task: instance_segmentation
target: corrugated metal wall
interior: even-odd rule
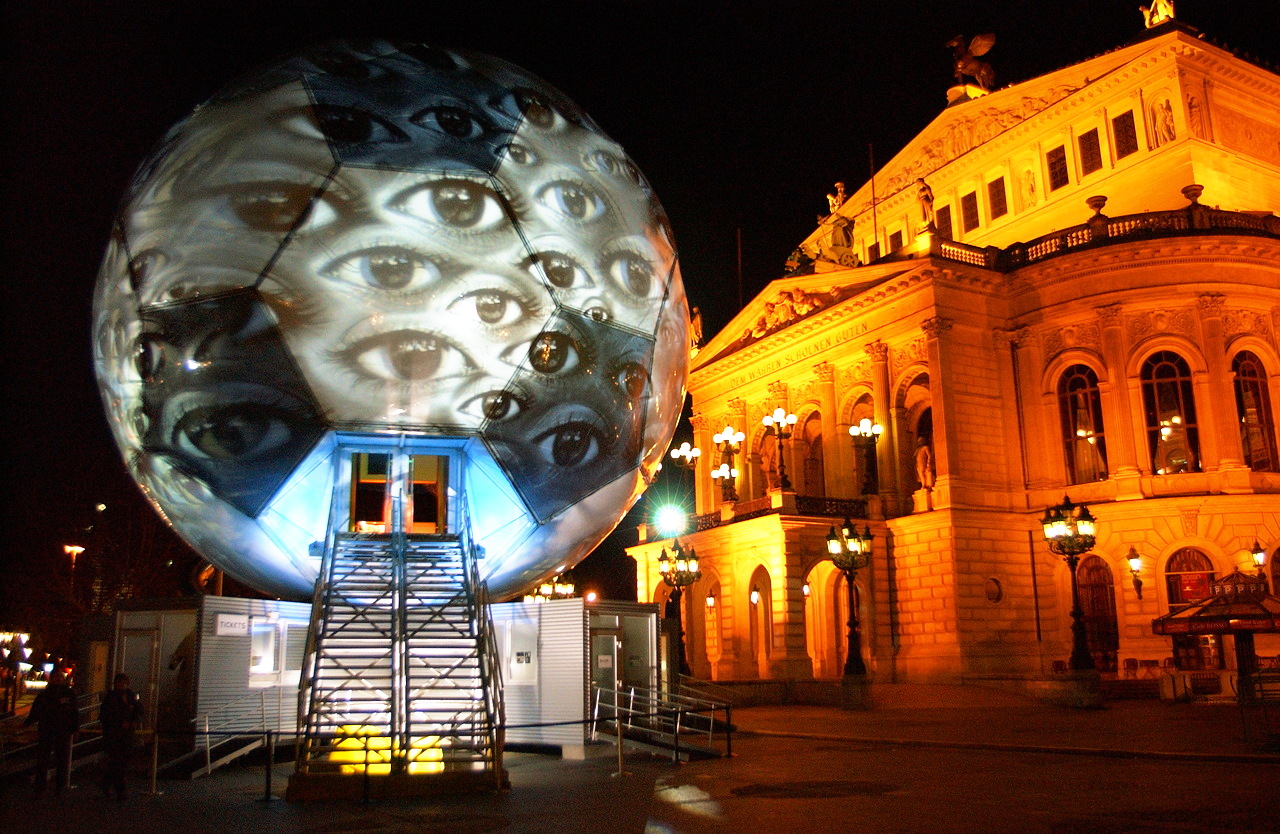
[[[196,691],[195,716],[209,714],[211,732],[261,729],[265,716],[266,725],[280,732],[294,733],[297,726],[298,673],[312,606],[306,603],[208,596],[204,598],[200,613],[199,670]],[[281,628],[276,647],[276,671],[262,674],[250,674],[252,634],[217,635],[216,623],[218,614],[247,616],[251,624],[275,623]]]
[[[504,682],[504,703],[508,742],[559,745],[583,745],[587,736],[585,725],[577,724],[520,729],[520,725],[584,721],[588,716],[588,694],[586,662],[587,627],[583,601],[575,598],[538,604],[517,602],[492,605],[490,610],[495,626]],[[534,653],[531,658],[517,657],[532,646]],[[535,667],[531,670],[520,668],[530,663]]]

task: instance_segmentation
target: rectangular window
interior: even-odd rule
[[[878,242],[869,245],[867,252],[867,259],[868,263],[878,260],[880,256],[880,246]]]
[[[251,647],[250,672],[255,674],[272,673],[278,671],[277,654],[277,627],[275,623],[261,623],[253,622],[251,630]]]
[[[1069,183],[1069,176],[1064,146],[1060,146],[1049,151],[1046,156],[1049,176],[1049,187],[1051,191],[1059,189]]]
[[[976,192],[971,192],[961,197],[962,228],[964,232],[969,232],[978,227],[979,223],[979,213]]]
[[[903,244],[903,233],[900,231],[896,231],[890,234],[889,249],[892,252],[902,248]]]
[[[1123,158],[1138,151],[1138,142],[1133,111],[1128,111],[1112,119],[1113,134],[1117,159]]]
[[[992,220],[1005,215],[1008,211],[1004,177],[1000,177],[988,183],[988,201],[990,216]]]
[[[951,206],[947,205],[937,209],[935,219],[938,236],[943,239],[953,239],[952,214]]]
[[[1102,168],[1102,157],[1098,130],[1094,128],[1079,136],[1078,143],[1082,175],[1086,175]]]

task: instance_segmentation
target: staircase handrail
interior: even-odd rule
[[[304,660],[299,677],[296,727],[308,729],[296,746],[295,767],[298,772],[307,772],[310,759],[310,746],[312,734],[311,718],[315,715],[314,690],[314,676],[317,659],[317,643],[316,624],[323,621],[322,614],[328,594],[336,548],[336,534],[331,530],[328,534],[322,547],[321,565],[313,594],[312,607],[304,652]]]
[[[459,540],[468,584],[474,590],[474,621],[478,630],[477,638],[480,649],[479,668],[485,701],[486,715],[489,719],[486,729],[491,761],[498,787],[502,786],[502,759],[505,740],[505,713],[501,670],[490,612],[490,602],[487,582],[481,582],[478,564],[480,552],[471,535],[469,507],[464,493],[460,502]]]
[[[661,725],[668,721],[673,730],[674,756],[679,757],[680,734],[692,725],[693,731],[706,734],[708,747],[715,747],[716,713],[723,709],[725,715],[724,722],[726,755],[730,755],[732,750],[731,703],[671,694],[663,690],[641,687],[611,688],[594,685],[595,705],[592,711],[592,738],[596,740],[599,723],[610,718],[604,714],[607,708],[613,710],[613,718],[619,725],[619,740],[621,744],[623,719],[627,729],[633,728],[641,721],[650,725],[647,729],[654,729],[653,724]],[[702,719],[706,722],[691,721],[691,718]]]

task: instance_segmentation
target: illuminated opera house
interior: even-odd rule
[[[938,116],[861,187],[830,195],[831,210],[791,256],[785,276],[773,281],[718,333],[690,349],[697,511],[678,548],[697,553],[700,576],[682,595],[689,670],[696,679],[724,680],[837,678],[845,668],[849,593],[829,554],[869,545],[870,559],[853,575],[861,657],[874,681],[1032,681],[1064,673],[1074,643],[1085,642],[1093,667],[1121,678],[1234,668],[1236,636],[1215,633],[1159,634],[1152,621],[1208,595],[1214,580],[1234,573],[1280,579],[1280,468],[1276,419],[1280,386],[1280,75],[1168,20],[1121,48],[991,93],[961,77]],[[1065,497],[1095,518],[1095,539],[1076,567],[1084,640],[1072,641],[1072,569],[1048,544],[1043,524]],[[665,601],[672,591],[661,573],[678,541],[647,528],[634,548],[640,600]],[[1254,650],[1265,660],[1280,654],[1280,635],[1258,634]]]

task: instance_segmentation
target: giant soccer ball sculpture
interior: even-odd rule
[[[419,498],[416,521],[381,509],[419,490],[440,490],[439,506],[463,502],[470,535],[484,552],[481,571],[495,597],[510,596],[577,562],[615,527],[657,468],[683,406],[688,315],[672,236],[656,196],[626,154],[569,99],[518,67],[481,55],[393,43],[333,44],[284,60],[221,91],[173,129],[135,175],[98,278],[95,309],[96,368],[113,432],[130,470],[156,509],[215,565],[266,593],[309,598],[331,530],[443,530],[443,515],[425,523],[426,491]],[[369,502],[359,490],[385,476],[384,464],[352,456],[373,450],[446,450],[452,464]]]

